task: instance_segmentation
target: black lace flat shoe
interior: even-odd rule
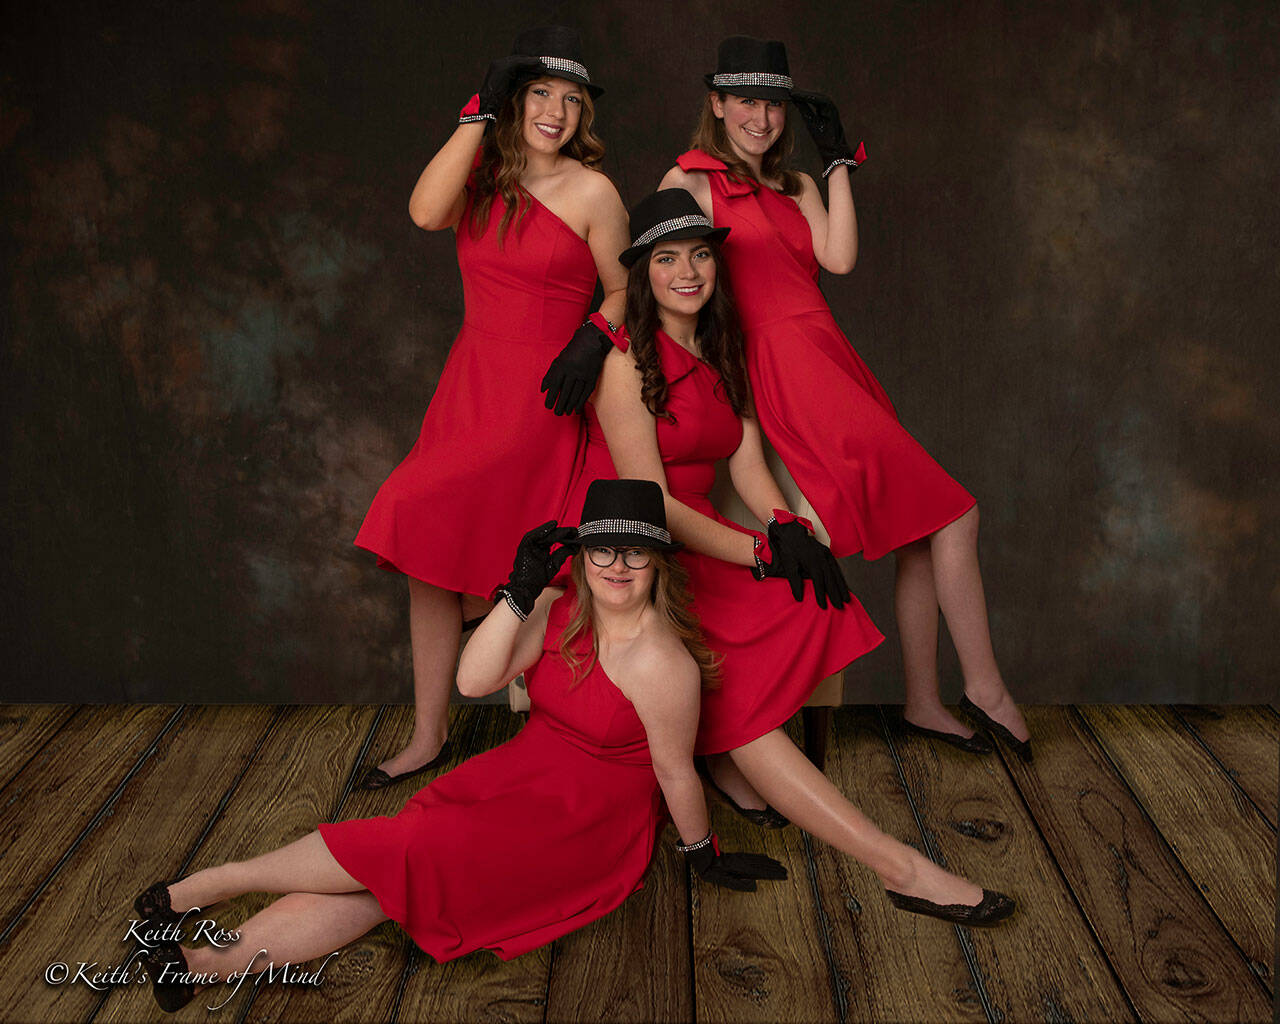
[[[936,730],[917,725],[902,717],[901,721],[907,732],[913,734],[944,742],[968,753],[979,754],[988,754],[994,751],[994,746],[978,732],[968,737],[964,737],[954,733]]]
[[[450,755],[449,740],[445,741],[436,757],[420,767],[411,771],[392,776],[376,766],[367,768],[356,788],[369,791],[381,789],[412,778],[437,767],[447,761]]]
[[[699,774],[711,787],[720,798],[725,803],[735,812],[753,825],[768,829],[782,829],[790,824],[790,820],[773,808],[767,805],[764,809],[745,808],[740,805],[714,781],[709,767],[703,758],[695,759],[695,767]]]
[[[162,1011],[171,1013],[181,1009],[193,999],[196,993],[194,984],[188,981],[173,980],[175,976],[183,976],[190,973],[182,948],[176,942],[161,942],[149,950],[144,959],[148,975],[152,983],[154,999]],[[159,979],[163,975],[167,978],[163,982]]]
[[[167,882],[157,880],[135,898],[133,906],[139,920],[155,923],[166,924],[180,921],[181,915],[172,910]]]
[[[984,711],[965,696],[962,696],[958,706],[965,713],[976,723],[990,731],[994,736],[1007,744],[1023,762],[1031,763],[1033,759],[1030,739],[1024,741],[1017,739],[1007,727],[993,719]]]
[[[989,927],[1009,917],[1016,908],[1016,902],[1010,897],[1002,893],[983,889],[982,899],[975,905],[956,904],[942,905],[916,897],[909,896],[886,889],[886,894],[897,909],[909,912],[933,917],[956,924],[977,927]]]

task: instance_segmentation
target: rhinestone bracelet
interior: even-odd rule
[[[706,837],[695,843],[687,845],[683,845],[679,843],[676,844],[676,850],[683,853],[687,853],[695,851],[704,847],[712,843],[714,838],[713,833],[709,831]]]
[[[499,588],[495,593],[503,598],[508,606],[521,621],[527,621],[528,615],[521,610],[509,591],[505,588]]]

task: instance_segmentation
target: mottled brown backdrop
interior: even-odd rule
[[[405,586],[349,543],[375,488],[412,442],[462,313],[451,236],[419,233],[405,212],[411,184],[493,59],[525,26],[561,20],[581,27],[592,72],[609,89],[599,108],[610,173],[629,202],[651,189],[685,144],[718,38],[738,31],[786,40],[798,84],[830,92],[872,157],[854,181],[863,240],[856,272],[824,283],[838,318],[891,395],[910,430],[981,500],[983,559],[997,650],[1015,693],[1029,701],[1272,700],[1277,612],[1275,478],[1280,217],[1276,200],[1280,107],[1275,3],[676,3],[146,3],[55,3],[24,8],[3,30],[0,126],[3,185],[5,498],[4,699],[373,701],[408,697]],[[899,699],[901,678],[892,642],[850,675],[855,699]],[[892,634],[891,563],[850,561],[850,575],[877,623]]]

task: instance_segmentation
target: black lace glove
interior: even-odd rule
[[[824,166],[823,177],[827,177],[838,164],[849,165],[851,172],[866,160],[865,147],[860,143],[856,153],[846,140],[838,112],[832,100],[821,93],[792,90],[791,100],[814,141]]]
[[[720,853],[717,836],[710,832],[704,840],[687,846],[677,845],[677,849],[684,853],[689,864],[703,880],[715,885],[739,891],[756,891],[758,880],[783,880],[788,877],[786,867],[776,860],[765,855],[750,853]]]
[[[481,90],[460,112],[459,123],[466,123],[485,120],[496,121],[497,115],[503,104],[523,76],[539,74],[545,66],[533,56],[513,55],[490,62]]]
[[[795,601],[803,601],[804,579],[813,582],[814,596],[820,608],[826,609],[828,597],[835,609],[841,609],[852,596],[839,565],[827,546],[818,541],[810,532],[805,521],[799,518],[791,518],[784,521],[771,519],[768,529],[768,546],[773,560],[765,562],[757,550],[757,578],[776,577],[786,578],[790,584]]]
[[[557,527],[556,520],[550,520],[525,534],[518,546],[511,574],[507,583],[494,590],[494,601],[504,599],[522,621],[528,618],[538,597],[555,576],[560,567],[573,551],[564,545],[565,541],[577,538],[577,530],[571,527]],[[563,545],[553,553],[552,547],[557,544]]]
[[[550,365],[540,385],[540,390],[546,393],[545,407],[559,416],[581,412],[593,391],[609,350],[614,345],[609,335],[589,319],[582,324]]]

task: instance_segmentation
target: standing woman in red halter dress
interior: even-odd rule
[[[796,748],[782,728],[822,680],[877,645],[882,637],[849,592],[832,554],[788,508],[766,464],[745,371],[740,330],[728,284],[718,272],[718,245],[732,232],[714,227],[687,191],[669,188],[643,199],[631,212],[632,245],[619,258],[630,268],[625,312],[628,334],[609,355],[587,415],[589,442],[583,473],[568,502],[572,509],[588,480],[594,489],[615,471],[661,484],[670,531],[687,546],[675,557],[687,568],[694,609],[708,646],[719,656],[720,687],[703,693],[696,749],[704,754],[724,754],[711,769],[731,789],[744,782],[773,805],[762,810],[741,808],[725,793],[741,815],[768,828],[787,824],[785,814],[807,831],[873,868],[897,908],[973,925],[992,925],[1014,912],[1013,900],[949,873],[876,827]],[[726,457],[734,486],[761,523],[767,522],[767,537],[719,517],[709,500],[717,461]],[[805,600],[805,579],[812,581],[814,601]]]
[[[584,321],[598,274],[605,296],[600,315],[619,319],[625,278],[616,257],[627,241],[625,211],[614,185],[596,168],[605,150],[592,131],[594,98],[603,91],[589,80],[576,30],[554,27],[527,31],[517,39],[511,56],[492,63],[480,93],[461,111],[459,127],[422,172],[409,200],[411,218],[424,230],[454,229],[465,297],[466,317],[429,405],[416,446],[379,489],[355,542],[378,555],[379,564],[408,577],[415,703],[414,733],[405,748],[364,774],[362,788],[379,788],[435,766],[445,755],[447,712],[464,617],[482,615],[519,536],[511,510],[519,506],[538,522],[556,515],[582,448],[581,418],[548,414],[536,385],[553,386],[547,402],[563,407],[583,389],[573,378],[579,365],[603,359],[598,330]]]
[[[794,91],[783,44],[734,36],[722,42],[691,152],[682,155],[661,185],[688,189],[716,226],[732,228],[724,253],[746,335],[747,367],[761,427],[829,533],[833,554],[842,557],[861,551],[869,561],[892,551],[898,556],[895,607],[902,642],[906,688],[905,721],[910,728],[976,753],[991,747],[943,708],[939,697],[936,659],[939,609],[946,618],[966,682],[961,707],[973,721],[1009,744],[1025,761],[1031,758],[1030,733],[1000,674],[992,648],[977,552],[978,511],[974,499],[946,474],[903,427],[883,389],[837,326],[818,286],[819,267],[838,274],[851,271],[857,256],[857,227],[849,174],[866,156],[847,145],[834,104],[821,94]],[[786,168],[792,141],[785,102],[792,101],[817,143],[828,183],[829,209],[811,177]]]

